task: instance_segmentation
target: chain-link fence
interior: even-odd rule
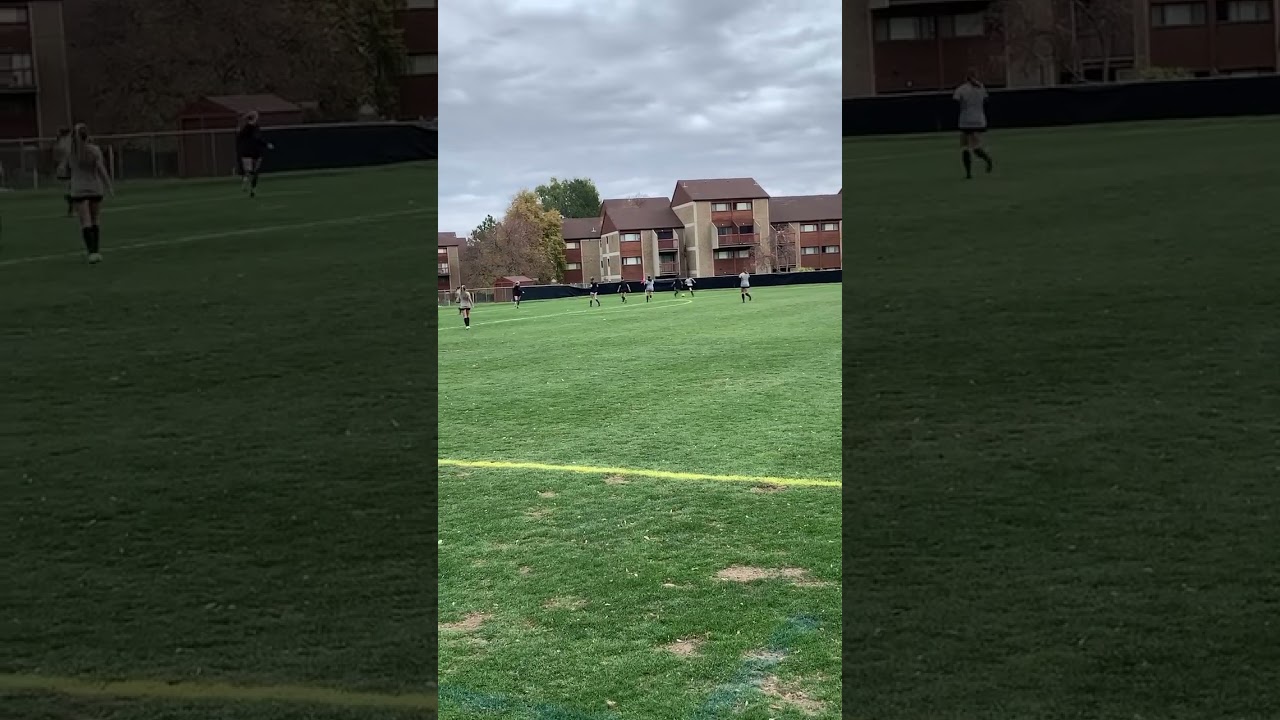
[[[496,288],[468,288],[474,303],[514,302],[512,287],[498,287]],[[445,307],[455,305],[457,301],[457,290],[446,291],[440,290],[438,294],[438,306]]]

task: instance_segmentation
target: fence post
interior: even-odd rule
[[[152,180],[158,179],[157,138],[155,134],[149,136],[151,151],[151,158]]]

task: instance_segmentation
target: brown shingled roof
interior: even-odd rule
[[[680,206],[689,202],[731,200],[747,200],[769,198],[769,194],[752,178],[728,178],[722,179],[678,180],[672,198],[672,206]]]
[[[842,195],[830,195],[784,196],[771,198],[769,202],[769,218],[771,223],[814,222],[842,220]]]
[[[672,212],[670,199],[663,197],[650,197],[647,198],[613,199],[605,200],[602,204],[602,213],[601,232],[680,228],[685,224]]]
[[[598,239],[600,235],[601,217],[593,218],[562,218],[562,239],[569,240]]]
[[[438,232],[438,247],[462,246],[465,241],[463,238],[459,238],[454,232]]]

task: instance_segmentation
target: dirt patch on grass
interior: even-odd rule
[[[678,584],[669,582],[662,583],[662,587],[668,589],[684,589],[688,587],[688,586]]]
[[[631,483],[626,477],[619,475],[609,475],[604,480],[605,484],[610,485],[623,485]]]
[[[798,687],[783,684],[776,676],[770,675],[764,678],[759,686],[761,693],[768,697],[778,700],[797,709],[805,715],[812,716],[821,714],[826,708],[826,704],[821,701],[815,699]]]
[[[557,493],[548,489],[547,491],[538,491],[537,495],[541,498],[548,499],[557,497]]]
[[[705,638],[694,636],[695,637],[682,638],[663,646],[663,649],[679,657],[686,658],[698,655],[701,648],[705,641]]]
[[[786,490],[786,486],[765,483],[753,486],[750,491],[754,493],[769,494],[782,492]]]
[[[807,569],[786,567],[780,568],[765,568],[754,566],[736,565],[720,570],[715,576],[719,581],[746,583],[768,580],[786,580],[799,587],[813,587],[827,585],[824,581],[813,578]]]
[[[580,610],[586,607],[588,603],[585,599],[567,596],[551,598],[543,604],[544,609],[561,610]]]
[[[532,572],[532,568],[529,566],[519,566],[519,574],[522,576],[529,576]]]
[[[771,666],[779,663],[786,658],[786,653],[781,651],[759,650],[754,650],[744,654],[744,660],[752,661],[758,663]]]
[[[551,514],[551,510],[547,508],[532,508],[525,511],[524,516],[530,519],[541,519]]]
[[[465,633],[472,632],[479,629],[484,623],[490,620],[493,617],[487,613],[475,612],[467,615],[458,621],[450,623],[443,623],[439,624],[439,630],[444,631],[461,632]]]

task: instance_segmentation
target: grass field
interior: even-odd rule
[[[457,720],[492,718],[632,718],[636,720],[837,717],[839,710],[839,421],[840,299],[837,285],[761,288],[745,306],[734,291],[706,291],[679,300],[661,291],[650,305],[635,293],[625,306],[615,294],[591,309],[585,299],[482,305],[465,331],[455,308],[440,310],[440,666],[442,715]],[[476,692],[502,700],[477,703]],[[487,468],[482,461],[515,464]]]
[[[997,173],[964,182],[955,137],[846,141],[846,192],[856,270],[846,277],[844,352],[853,373],[846,378],[845,560],[845,713],[870,720],[1040,718],[1280,718],[1280,181],[1280,122],[1270,119],[992,133]]]
[[[432,701],[434,610],[430,603],[435,510],[430,501],[431,380],[420,372],[428,331],[421,315],[427,239],[435,228],[435,169],[428,164],[364,171],[264,178],[261,197],[250,202],[231,181],[123,184],[104,212],[102,265],[85,265],[77,227],[52,193],[15,193],[0,197],[0,344],[0,686],[0,717],[30,720],[155,720],[176,717],[291,720],[420,717]]]

